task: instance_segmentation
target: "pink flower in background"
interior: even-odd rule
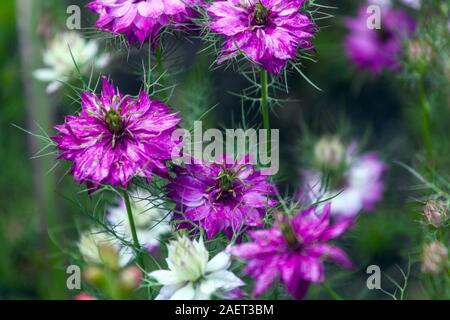
[[[347,53],[353,63],[360,69],[366,69],[375,74],[380,73],[383,69],[394,70],[400,68],[400,61],[402,50],[403,41],[411,36],[415,30],[416,26],[414,19],[405,12],[401,10],[385,7],[381,8],[381,29],[369,29],[368,22],[372,13],[367,13],[367,6],[362,6],[357,17],[347,19],[346,23],[349,33],[345,41],[345,45]]]
[[[313,49],[311,41],[317,28],[307,15],[300,12],[305,0],[248,0],[244,1],[238,0],[214,1],[207,9],[208,14],[212,20],[210,24],[211,30],[226,37],[222,55],[219,59],[219,63],[243,53],[254,62],[261,65],[272,74],[279,74],[289,59],[295,59],[298,55],[298,49]]]
[[[169,196],[177,203],[175,219],[192,221],[191,223],[180,221],[179,227],[193,228],[193,224],[197,224],[204,229],[209,240],[222,230],[230,238],[249,227],[262,227],[262,219],[268,209],[277,203],[268,197],[275,193],[275,187],[268,181],[268,177],[263,175],[250,164],[248,155],[237,162],[223,160],[221,162],[194,164],[174,168],[176,176],[169,186]]]
[[[340,219],[354,218],[362,211],[369,211],[373,210],[375,205],[382,199],[384,190],[383,174],[386,170],[386,165],[379,157],[377,153],[373,152],[366,153],[361,156],[355,155],[356,145],[351,145],[348,151],[346,168],[342,178],[342,185],[326,190],[324,183],[325,178],[320,170],[304,170],[302,173],[302,182],[303,186],[299,193],[299,201],[312,204],[329,199],[328,202],[332,203],[331,214],[333,218]]]
[[[137,98],[121,95],[105,77],[103,83],[103,88],[100,98],[90,92],[84,92],[81,97],[82,103],[82,110],[77,116],[67,116],[64,124],[54,127],[59,133],[53,138],[62,154],[58,157],[72,162],[72,169],[71,173],[78,182],[96,188],[103,184],[126,187],[129,181],[135,176],[150,178],[156,173],[163,174],[167,172],[165,161],[171,159],[171,151],[177,144],[171,140],[171,135],[180,120],[176,114],[170,113],[170,109],[161,102],[150,99],[147,93],[142,91]]]
[[[163,27],[173,23],[180,24],[188,22],[190,17],[194,16],[193,6],[200,1],[197,0],[95,0],[86,5],[89,8],[100,16],[96,23],[98,28],[118,34],[124,34],[131,43],[138,41],[142,43],[149,39],[152,43],[160,32]]]
[[[238,245],[231,250],[233,254],[247,260],[246,273],[255,279],[255,287],[253,293],[255,297],[263,294],[276,279],[280,277],[288,292],[296,299],[302,299],[305,295],[310,283],[321,283],[325,280],[324,261],[335,262],[346,268],[351,268],[352,264],[345,253],[339,248],[328,243],[329,240],[336,238],[343,234],[351,224],[351,220],[342,221],[334,225],[330,225],[330,204],[323,207],[323,212],[318,215],[313,207],[303,211],[292,217],[285,216],[278,221],[272,229],[266,230],[250,231],[253,242]]]
[[[80,293],[74,297],[74,300],[98,300],[98,299],[86,293],[82,292],[83,293]]]

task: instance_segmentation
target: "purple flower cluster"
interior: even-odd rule
[[[269,197],[275,194],[275,187],[268,181],[268,177],[263,175],[250,164],[248,156],[236,161],[232,161],[224,157],[223,161],[211,162],[204,162],[200,164],[190,164],[183,167],[175,167],[176,176],[169,186],[169,196],[177,203],[175,219],[180,220],[179,227],[193,228],[192,222],[204,228],[208,238],[212,238],[222,230],[230,238],[250,227],[261,227],[263,218],[267,210],[277,203]],[[183,222],[188,219],[189,223]]]
[[[271,73],[278,75],[289,60],[297,58],[299,49],[313,49],[311,41],[317,28],[307,15],[300,12],[306,0],[225,0],[223,1],[216,1],[207,7],[208,14],[212,20],[210,24],[211,30],[226,37],[222,55],[218,61],[221,62],[234,57],[242,53],[248,58],[261,66]]]
[[[233,254],[248,261],[245,271],[256,280],[253,294],[256,298],[267,290],[274,280],[280,277],[289,293],[296,299],[302,299],[305,295],[310,283],[322,283],[325,279],[324,265],[323,261],[335,262],[346,268],[351,268],[352,264],[345,253],[339,248],[328,243],[329,240],[336,238],[343,234],[351,224],[351,220],[345,220],[330,226],[330,204],[324,207],[322,214],[317,215],[315,208],[310,208],[299,213],[293,217],[283,216],[273,228],[266,230],[250,231],[253,242],[245,243],[237,246],[232,249]]]
[[[171,153],[176,144],[171,137],[172,133],[180,120],[176,114],[171,113],[168,107],[161,102],[150,99],[147,93],[142,91],[137,98],[121,95],[105,77],[103,83],[103,88],[100,98],[90,92],[83,92],[82,97],[82,109],[79,115],[66,117],[64,124],[55,127],[59,134],[52,138],[61,152],[59,157],[73,162],[71,175],[79,182],[95,188],[102,184],[126,187],[130,180],[136,175],[150,179],[154,173],[162,174],[167,172],[165,161],[171,159]]]
[[[157,37],[163,27],[173,23],[176,24],[182,24],[188,22],[190,18],[196,15],[192,7],[200,1],[196,0],[95,0],[86,5],[87,7],[100,16],[96,23],[100,29],[112,32],[116,34],[123,34],[132,43],[138,41],[142,43],[149,39],[153,42]]]
[[[269,228],[264,228],[265,216],[277,208],[276,187],[247,155],[237,160],[224,156],[214,161],[195,161],[182,165],[167,165],[182,143],[172,137],[181,119],[163,103],[150,98],[147,92],[141,91],[137,97],[122,94],[104,77],[101,95],[86,91],[81,94],[81,111],[77,115],[65,117],[65,124],[56,126],[57,135],[52,138],[60,152],[59,158],[71,161],[71,173],[76,181],[95,190],[104,184],[128,189],[134,176],[150,179],[157,175],[166,178],[165,195],[176,204],[171,217],[178,227],[196,231],[201,227],[209,240],[221,233],[239,243],[210,261],[203,239],[193,242],[186,236],[169,247],[169,270],[154,271],[153,276],[163,286],[160,297],[209,297],[219,289],[231,294],[242,283],[228,269],[230,265],[230,253],[246,261],[245,272],[255,280],[253,296],[258,297],[267,291],[274,281],[280,279],[292,297],[302,299],[311,285],[325,282],[325,262],[334,262],[345,268],[352,268],[352,264],[346,253],[330,241],[339,237],[352,225],[355,216],[363,210],[371,210],[382,197],[384,189],[383,174],[386,166],[375,152],[356,156],[355,145],[341,148],[337,140],[327,140],[316,150],[321,162],[339,176],[333,190],[323,190],[324,174],[318,170],[305,171],[300,201],[311,207],[293,215],[275,212],[275,223]],[[254,63],[273,74],[280,74],[288,62],[297,58],[300,50],[313,49],[312,40],[318,28],[308,15],[302,12],[307,0],[218,0],[206,5],[209,29],[225,37],[219,63],[243,54]],[[164,26],[174,23],[185,23],[195,14],[192,7],[202,0],[94,0],[86,6],[101,16],[96,24],[101,29],[124,35],[131,42],[154,42]],[[349,55],[358,66],[375,72],[397,68],[403,40],[414,31],[414,21],[402,11],[384,8],[382,30],[372,30],[367,27],[367,15],[365,6],[357,18],[346,20],[351,32],[346,42]],[[167,216],[163,210],[147,207],[150,195],[140,196],[145,204],[135,201],[110,209],[109,220],[126,239],[138,237],[137,241],[152,248],[156,246],[159,235],[171,230],[168,224],[155,229],[154,218],[161,224]],[[250,242],[240,243],[245,232],[251,237]],[[138,216],[152,209],[152,216]],[[186,264],[186,256],[193,261]]]
[[[346,50],[352,62],[359,68],[368,70],[375,74],[380,73],[383,69],[394,70],[400,68],[399,59],[402,52],[402,47],[404,39],[410,37],[415,30],[416,26],[414,19],[402,10],[385,7],[381,9],[381,29],[372,29],[368,27],[368,20],[371,14],[367,12],[367,6],[362,6],[357,17],[347,19],[346,23],[349,33],[345,42]]]

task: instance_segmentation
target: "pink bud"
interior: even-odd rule
[[[136,266],[131,266],[127,268],[120,272],[119,277],[119,284],[122,289],[126,291],[132,291],[138,288],[139,288],[143,275],[141,270]]]
[[[433,200],[429,200],[426,204],[424,208],[424,215],[427,222],[437,228],[442,226],[446,221],[447,219],[447,215],[448,207],[443,203],[439,201]]]
[[[81,293],[77,295],[74,298],[74,300],[98,300],[98,299],[86,293]]]

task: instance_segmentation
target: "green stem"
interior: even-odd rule
[[[124,189],[123,195],[124,193],[124,199],[128,216],[129,223],[133,241],[137,258],[139,266],[143,269],[145,270],[145,266],[141,248],[139,242],[136,230],[136,228],[134,220],[130,201],[128,191]]]
[[[426,157],[426,161],[432,161],[433,156],[433,152],[431,134],[431,125],[430,106],[426,97],[424,76],[422,74],[419,84],[419,102],[421,107],[422,113],[422,128],[423,142],[425,147]]]
[[[344,300],[343,298],[330,287],[325,283],[323,283],[322,286],[323,290],[324,288],[330,296],[331,296],[333,300]]]
[[[267,138],[268,154],[270,155],[271,150],[270,129],[269,104],[268,106],[268,75],[266,70],[261,68],[260,73],[261,96],[261,110],[263,117],[263,125],[265,130],[266,128],[267,132]]]
[[[167,88],[167,84],[165,80],[165,71],[163,61],[163,54],[162,49],[160,44],[156,49],[155,51],[156,65],[156,70],[158,74],[159,80],[159,82],[162,88],[161,90],[162,90],[159,94],[161,100],[164,100],[168,98],[168,96],[166,92]]]

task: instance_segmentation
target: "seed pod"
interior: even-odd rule
[[[83,275],[83,276],[87,283],[97,287],[101,287],[106,281],[106,276],[103,270],[100,268],[96,266],[89,266],[84,270]]]
[[[130,292],[138,288],[139,287],[142,280],[143,275],[141,270],[136,266],[131,266],[127,268],[120,272],[119,277],[119,285],[121,289],[125,291]]]
[[[447,220],[447,214],[448,208],[443,202],[434,200],[428,200],[424,208],[424,213],[425,219],[427,223],[432,225],[437,228],[441,227]]]

